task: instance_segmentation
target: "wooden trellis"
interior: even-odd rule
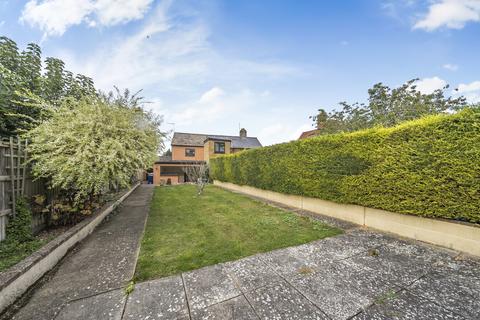
[[[9,215],[15,217],[16,213],[15,208],[15,204],[17,197],[25,195],[25,190],[26,178],[28,174],[27,169],[27,158],[28,156],[26,148],[28,144],[27,140],[22,139],[18,137],[12,137],[8,138],[0,138],[0,242],[6,238],[5,230]]]

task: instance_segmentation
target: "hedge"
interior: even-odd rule
[[[209,161],[212,179],[284,193],[318,198],[343,203],[354,204],[401,213],[429,217],[445,218],[480,223],[480,108],[470,108],[453,115],[438,115],[407,122],[392,128],[377,128],[351,133],[328,135],[261,148],[215,158]]]

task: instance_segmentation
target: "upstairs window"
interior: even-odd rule
[[[195,149],[193,148],[186,148],[185,151],[185,156],[188,157],[195,157]]]
[[[223,142],[214,142],[214,153],[219,154],[224,154],[225,152],[225,143]]]

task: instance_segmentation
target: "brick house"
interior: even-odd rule
[[[172,138],[171,146],[172,156],[161,156],[154,164],[153,179],[153,183],[156,185],[169,183],[174,184],[188,182],[188,178],[185,172],[185,167],[198,165],[206,163],[211,159],[219,155],[229,154],[239,152],[247,149],[263,147],[256,137],[247,137],[247,131],[242,128],[239,133],[239,136],[231,136],[202,134],[175,132]]]

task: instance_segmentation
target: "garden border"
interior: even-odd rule
[[[119,198],[106,204],[94,215],[82,221],[35,252],[14,266],[0,273],[0,315],[9,306],[13,303],[33,285],[46,273],[54,267],[67,253],[72,247],[90,234],[104,219],[109,214],[131,194],[141,183],[137,183],[128,190],[123,193]]]
[[[286,205],[343,220],[375,229],[392,233],[405,237],[464,252],[473,255],[480,256],[480,226],[469,223],[440,219],[435,219],[397,213],[356,205],[342,204],[315,198],[285,194],[256,188],[248,186],[243,186],[215,180],[214,184],[219,187],[276,202]]]

